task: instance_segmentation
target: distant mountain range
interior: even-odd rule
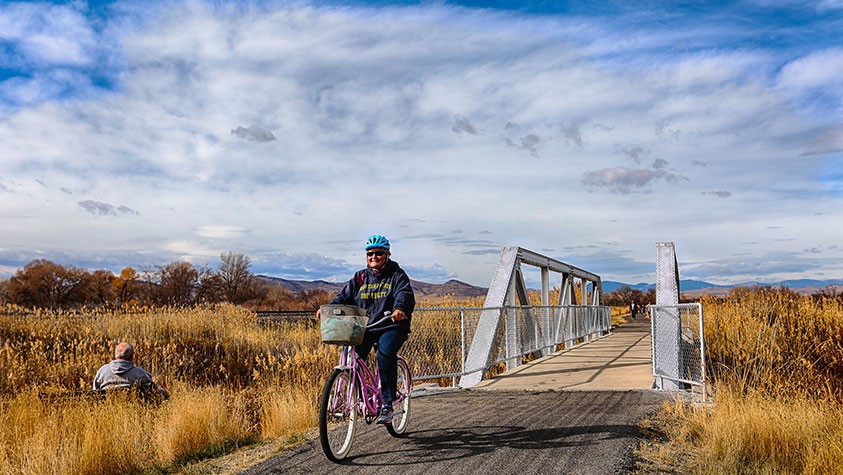
[[[469,297],[486,296],[487,288],[474,286],[457,280],[450,280],[442,284],[432,284],[419,281],[411,280],[411,285],[417,298],[435,298],[448,296],[461,297]],[[294,292],[318,290],[337,294],[344,286],[346,282],[334,283],[320,280],[312,281],[289,280],[285,279],[265,276],[258,276],[266,285],[278,285]]]
[[[684,295],[690,297],[705,295],[727,295],[734,287],[771,286],[787,287],[801,294],[810,294],[830,288],[843,293],[843,279],[824,280],[806,279],[788,280],[772,283],[748,282],[731,285],[718,285],[703,281],[689,279],[680,281],[680,292]],[[476,286],[452,279],[442,284],[434,284],[411,280],[411,284],[418,299],[437,298],[448,296],[459,297],[477,297],[486,295],[487,288]],[[346,282],[336,283],[319,280],[313,281],[290,280],[265,276],[258,276],[261,281],[269,285],[277,285],[294,292],[319,290],[331,293],[338,293]],[[630,284],[613,281],[602,281],[603,291],[607,293],[612,292],[623,286],[627,286],[633,289],[645,292],[651,288],[655,288],[655,284],[642,283]]]
[[[715,295],[727,295],[731,289],[739,287],[767,286],[772,287],[786,287],[802,294],[809,294],[830,288],[843,292],[843,280],[839,279],[820,280],[806,279],[786,280],[772,283],[752,282],[746,282],[730,285],[719,285],[697,280],[680,280],[680,293],[691,296],[708,294]],[[611,281],[602,281],[604,292],[611,292],[623,286],[627,286],[635,290],[646,291],[651,288],[655,288],[655,284],[639,283],[634,285]]]

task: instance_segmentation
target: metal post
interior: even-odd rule
[[[541,267],[541,300],[542,312],[540,333],[543,338],[539,339],[537,334],[537,343],[540,343],[543,348],[541,352],[542,356],[546,356],[552,353],[553,349],[554,338],[551,329],[551,322],[549,304],[550,306],[549,295],[549,269],[546,267]]]
[[[471,372],[463,375],[460,382],[460,388],[468,388],[472,387],[481,381],[484,375],[486,366],[489,361],[493,351],[493,343],[500,325],[501,312],[493,309],[504,306],[510,288],[518,258],[518,247],[506,247],[501,250],[501,255],[493,276],[484,304],[486,310],[482,311],[469,349],[466,358],[466,365]]]
[[[652,335],[654,345],[658,347],[661,357],[653,360],[653,365],[659,365],[655,370],[660,374],[679,379],[682,374],[680,355],[681,326],[679,311],[676,307],[654,312],[653,318],[659,320],[652,323],[655,331]],[[656,305],[678,306],[679,298],[679,287],[678,268],[674,245],[672,242],[662,242],[656,244],[657,252],[657,262]],[[669,379],[662,379],[660,389],[667,390],[677,390],[681,387],[677,382]]]
[[[460,374],[463,375],[465,374],[466,352],[466,340],[465,317],[465,311],[461,309],[460,312],[461,336],[461,370]]]
[[[705,350],[704,325],[704,320],[702,304],[698,303],[699,317],[700,339],[701,375],[701,387],[703,398],[703,402],[707,402],[706,374],[705,367],[706,369]]]
[[[567,273],[566,275],[564,283],[566,294],[566,306],[567,304],[565,327],[565,347],[570,348],[576,344],[576,324],[575,322],[577,309],[571,306],[576,304],[576,296],[573,276]]]
[[[508,306],[503,308],[505,325],[506,357],[506,364],[507,370],[512,370],[520,365],[520,354],[519,350],[520,334],[518,323],[518,312],[514,305],[515,297],[515,287],[513,286],[508,299]]]

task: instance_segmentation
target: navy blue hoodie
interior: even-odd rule
[[[341,291],[330,303],[334,304],[355,305],[367,310],[370,324],[381,319],[385,311],[401,310],[406,314],[407,319],[394,323],[385,323],[372,330],[378,332],[392,328],[403,328],[409,333],[412,314],[415,306],[415,298],[409,278],[396,262],[389,260],[380,271],[375,271],[368,267],[356,272],[352,278]]]

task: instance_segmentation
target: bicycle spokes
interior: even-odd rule
[[[356,392],[349,370],[335,369],[324,386],[320,405],[319,420],[320,443],[327,457],[334,462],[341,460],[347,456],[351,448],[356,431],[358,417]]]

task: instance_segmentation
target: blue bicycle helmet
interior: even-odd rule
[[[375,235],[370,236],[366,242],[365,249],[367,251],[374,248],[381,248],[389,250],[390,248],[390,243],[386,237],[378,234],[373,234]]]

